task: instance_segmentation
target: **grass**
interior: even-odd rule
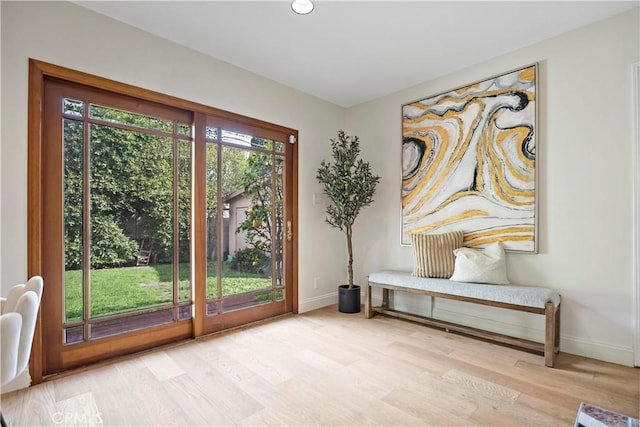
[[[90,271],[91,318],[165,304],[173,302],[173,273],[171,264],[161,264],[151,266],[129,267],[94,270]],[[271,288],[271,278],[259,275],[234,271],[225,264],[222,281],[223,297],[262,289]],[[66,321],[82,320],[82,270],[66,271],[65,280]],[[189,268],[188,264],[179,264],[179,301],[190,301]],[[207,298],[217,297],[217,271],[215,262],[210,262],[207,269]]]

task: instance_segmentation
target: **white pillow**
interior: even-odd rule
[[[505,252],[501,242],[495,242],[487,246],[483,249],[475,249],[463,247],[454,250],[455,259],[454,272],[450,279],[451,281],[466,282],[483,283],[503,285],[508,285],[509,281],[507,276]]]

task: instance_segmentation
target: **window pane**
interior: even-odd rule
[[[107,107],[94,104],[90,104],[89,111],[89,117],[115,123],[133,126],[140,128],[161,131],[173,134],[173,122],[170,120],[161,119]]]
[[[284,220],[283,212],[285,164],[285,159],[281,156],[276,156],[275,171],[275,188],[276,192],[274,198],[275,209],[274,234],[274,265],[275,269],[274,280],[276,288],[282,289],[284,287],[283,268],[283,243],[288,231],[286,222]],[[276,294],[276,300],[284,299],[281,291]]]
[[[268,150],[273,150],[273,141],[266,139],[256,137],[252,137],[250,141],[250,145],[253,147],[260,148]]]
[[[214,127],[207,126],[205,132],[205,138],[208,140],[213,141],[217,141],[218,139],[218,128]]]
[[[221,138],[223,142],[229,143],[237,145],[249,147],[251,144],[252,136],[222,129],[221,134]]]
[[[272,156],[260,152],[225,146],[222,150],[223,175],[222,180],[225,195],[224,202],[229,205],[229,222],[225,226],[228,230],[229,262],[225,264],[222,281],[223,311],[240,309],[271,301],[258,296],[263,295],[265,291],[271,292],[272,284],[272,268],[271,264],[273,231],[272,170]]]
[[[100,125],[90,125],[90,262],[91,318],[160,305],[173,302],[173,139],[139,132]]]
[[[280,142],[275,142],[275,147],[277,152],[280,153],[284,153],[285,151],[285,147],[284,143]]]
[[[179,301],[191,301],[191,266],[190,262],[191,246],[191,144],[189,141],[179,140],[178,179],[178,199],[179,247],[178,273],[179,279]]]
[[[218,313],[218,302],[216,301],[208,301],[206,305],[206,315],[209,316],[217,315]]]
[[[84,116],[84,102],[67,98],[63,99],[63,108],[64,114],[76,116]]]
[[[80,326],[69,327],[64,329],[64,344],[71,344],[80,342],[84,341],[84,326],[80,325]]]
[[[218,229],[218,206],[217,199],[218,187],[217,183],[218,169],[218,145],[214,144],[207,144],[206,149],[206,228],[207,240],[206,244],[207,262],[206,294],[208,299],[215,299],[218,297],[217,272],[217,253],[218,249],[217,244]],[[208,304],[207,315],[213,315],[218,314],[216,310],[211,311]]]
[[[178,134],[187,136],[191,136],[192,134],[192,128],[191,124],[178,123]]]
[[[192,317],[192,306],[190,305],[186,305],[184,306],[180,306],[179,309],[178,320],[184,320],[191,319]]]
[[[146,328],[153,325],[158,325],[170,323],[174,320],[173,311],[173,307],[148,313],[143,313],[123,318],[109,319],[91,324],[90,329],[90,338],[93,339],[105,337]]]
[[[254,136],[231,131],[222,129],[221,134],[222,132],[222,141],[228,143],[240,146],[246,147],[250,147],[259,148],[267,150],[274,150],[274,141]]]
[[[83,135],[84,123],[75,120],[63,119],[64,161],[64,193],[65,279],[64,285],[65,293],[65,322],[83,320],[83,290],[82,285],[83,273],[82,269],[83,263],[83,182]]]

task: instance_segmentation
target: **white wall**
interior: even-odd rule
[[[410,269],[413,265],[411,247],[400,247],[401,127],[401,105],[539,61],[539,117],[537,142],[539,254],[508,254],[508,272],[513,283],[546,286],[559,290],[562,295],[561,351],[629,365],[633,364],[634,301],[633,258],[634,132],[632,85],[632,64],[640,59],[639,8],[629,12],[379,99],[348,109],[347,130],[363,140],[363,154],[370,159],[374,170],[383,177],[375,203],[358,224],[356,250],[361,256],[355,267],[360,279],[370,271],[382,268]],[[436,307],[442,317],[538,338],[543,337],[543,321],[535,316],[511,314],[503,310],[443,302]],[[413,311],[427,310],[427,300],[402,298],[399,302]]]
[[[178,45],[66,2],[1,2],[1,24],[2,61],[1,198],[1,273],[2,295],[13,284],[23,282],[27,275],[27,131],[28,58],[33,58],[171,95],[299,130],[299,300],[301,312],[335,302],[335,284],[344,282],[342,271],[346,250],[339,235],[322,224],[324,213],[321,206],[313,206],[311,194],[321,191],[314,175],[320,159],[328,156],[330,151],[328,140],[346,125],[344,109]],[[321,277],[319,289],[313,289],[313,277]]]

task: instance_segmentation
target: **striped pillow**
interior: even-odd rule
[[[453,250],[463,246],[463,231],[456,231],[442,234],[420,234],[416,233],[411,235],[414,256],[415,260],[414,269],[412,275],[420,277],[443,278],[449,278],[453,275],[455,263],[455,258]]]

